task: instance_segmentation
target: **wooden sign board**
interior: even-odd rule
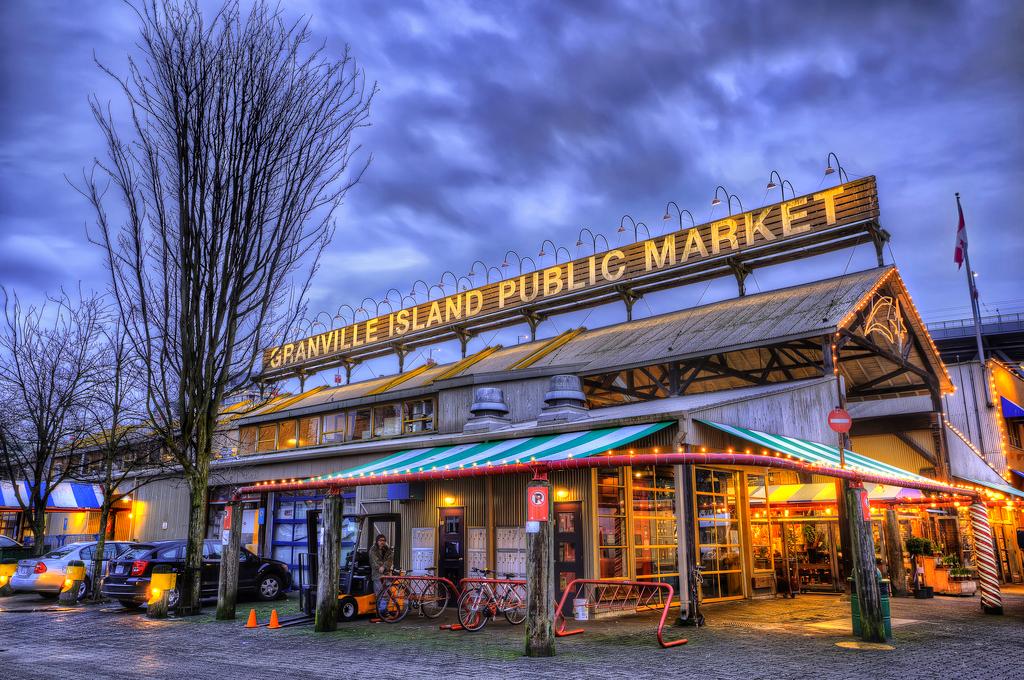
[[[651,276],[735,256],[770,245],[801,240],[810,234],[873,220],[878,214],[876,181],[872,176],[689,228],[498,281],[265,350],[263,356],[262,372],[276,374],[313,365],[322,367],[375,346],[390,347],[407,337],[451,333],[451,329],[543,303],[576,297],[610,287],[638,283]]]

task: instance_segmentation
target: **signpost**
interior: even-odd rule
[[[828,423],[831,429],[839,434],[839,451],[840,467],[845,469],[845,456],[844,435],[849,432],[852,426],[852,419],[847,411],[838,407],[829,412]]]

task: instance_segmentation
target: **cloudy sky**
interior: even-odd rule
[[[369,171],[339,213],[339,233],[316,280],[310,308],[330,312],[396,286],[405,292],[417,277],[433,283],[446,268],[463,275],[476,258],[497,265],[508,247],[535,256],[545,237],[572,249],[584,225],[616,241],[616,228],[626,212],[660,230],[666,200],[674,200],[705,221],[716,184],[736,193],[748,208],[779,199],[764,188],[773,168],[804,194],[835,180],[822,176],[827,153],[835,151],[850,176],[878,175],[882,223],[894,236],[887,260],[897,262],[921,311],[932,321],[968,314],[964,277],[951,262],[956,218],[953,191],[962,193],[985,312],[1022,310],[1024,148],[1024,4],[992,1],[811,3],[759,2],[457,2],[288,0],[289,16],[309,15],[314,36],[339,54],[346,43],[380,90],[369,127],[358,140],[374,155]],[[0,6],[0,283],[29,298],[78,281],[99,289],[106,284],[99,253],[84,238],[89,209],[63,178],[79,174],[103,148],[86,103],[91,93],[118,106],[117,92],[93,64],[93,55],[120,70],[137,37],[134,16],[120,1],[85,0],[58,2],[9,0]],[[802,265],[756,272],[754,291],[873,266],[873,249],[865,246]],[[735,294],[731,282],[658,296],[636,307],[639,316]],[[554,320],[550,332],[570,326],[574,319]]]

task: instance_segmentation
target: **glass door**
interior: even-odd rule
[[[741,549],[737,498],[738,482],[738,472],[697,467],[694,470],[694,483],[698,546],[698,559],[703,569],[702,599],[706,601],[740,598],[744,596],[743,583],[743,563]]]

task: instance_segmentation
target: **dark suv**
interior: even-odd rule
[[[147,600],[150,579],[154,566],[158,564],[169,564],[175,573],[181,574],[184,570],[186,540],[151,541],[131,549],[110,563],[108,574],[103,580],[101,591],[105,597],[118,600],[125,608],[139,609]],[[238,585],[239,593],[255,595],[260,600],[267,601],[282,597],[291,586],[291,575],[287,565],[281,561],[258,557],[243,548],[240,554]],[[222,544],[218,541],[205,540],[203,547],[201,594],[202,598],[217,597]],[[169,593],[168,602],[170,608],[176,607],[179,597],[178,589],[174,589]]]

